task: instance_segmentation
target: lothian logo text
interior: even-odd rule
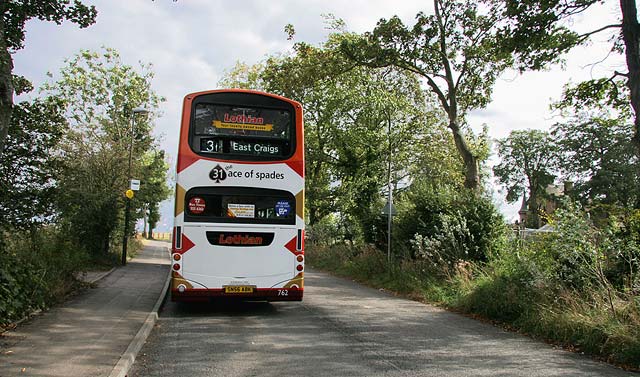
[[[219,245],[263,245],[263,237],[253,237],[246,235],[239,235],[239,234],[228,236],[223,235],[225,234],[220,234],[218,242],[219,242]]]
[[[225,112],[224,117],[224,122],[231,123],[257,124],[261,125],[264,124],[264,118],[260,117],[255,117],[248,115],[231,115]]]

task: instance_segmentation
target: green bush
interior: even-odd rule
[[[87,254],[82,248],[67,241],[54,227],[44,227],[25,233],[11,231],[11,237],[2,237],[6,240],[4,246],[0,253],[0,324],[6,324],[21,318],[35,310],[46,308],[60,299],[76,284],[75,276],[87,263]]]
[[[414,237],[414,257],[393,259],[390,265],[386,259],[386,252],[369,245],[339,243],[309,244],[307,260],[311,265],[351,277],[371,285],[388,289],[506,324],[525,333],[557,343],[568,345],[587,353],[638,369],[640,365],[640,290],[638,286],[638,258],[640,219],[638,212],[624,213],[596,222],[578,207],[568,204],[551,219],[554,232],[524,238],[507,237],[507,232],[482,199],[469,198],[462,194],[449,193],[422,198],[433,203],[449,203],[438,207],[443,211],[426,214],[414,227],[426,231]],[[485,238],[483,246],[474,245],[477,234]],[[489,221],[481,228],[472,228],[483,217]],[[480,261],[464,261],[468,255],[474,255]],[[429,219],[433,227],[428,234],[425,219]],[[408,226],[407,217],[398,224]],[[482,254],[472,254],[483,249]]]
[[[503,219],[489,198],[480,196],[469,190],[451,187],[436,187],[426,184],[415,184],[407,198],[414,205],[402,215],[398,225],[398,233],[402,239],[411,240],[411,245],[414,251],[414,257],[429,260],[435,264],[453,266],[458,260],[473,261],[487,261],[491,255],[497,252],[505,241],[506,231]]]

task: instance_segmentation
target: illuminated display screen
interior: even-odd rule
[[[293,124],[293,118],[290,111],[281,109],[269,109],[265,108],[233,106],[205,103],[199,103],[195,105],[194,119],[192,123],[193,138],[192,145],[201,154],[258,156],[279,157],[288,156],[291,152],[291,139]]]

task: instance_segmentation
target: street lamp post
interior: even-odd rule
[[[127,261],[127,250],[129,230],[131,203],[133,196],[128,194],[126,197],[124,227],[122,251],[122,256],[121,261],[122,265],[126,265]],[[132,176],[131,172],[132,162],[132,154],[134,137],[135,119],[136,114],[146,114],[150,112],[146,109],[141,107],[137,107],[132,110],[131,119],[130,141],[129,145],[128,166],[128,183],[129,187],[128,192],[131,188],[131,182]]]

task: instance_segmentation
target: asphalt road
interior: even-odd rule
[[[472,319],[419,303],[395,297],[389,294],[322,273],[306,271],[305,295],[303,303],[221,303],[205,305],[189,305],[167,302],[155,329],[138,356],[129,376],[401,376],[639,376],[592,360],[584,356],[559,349]]]

